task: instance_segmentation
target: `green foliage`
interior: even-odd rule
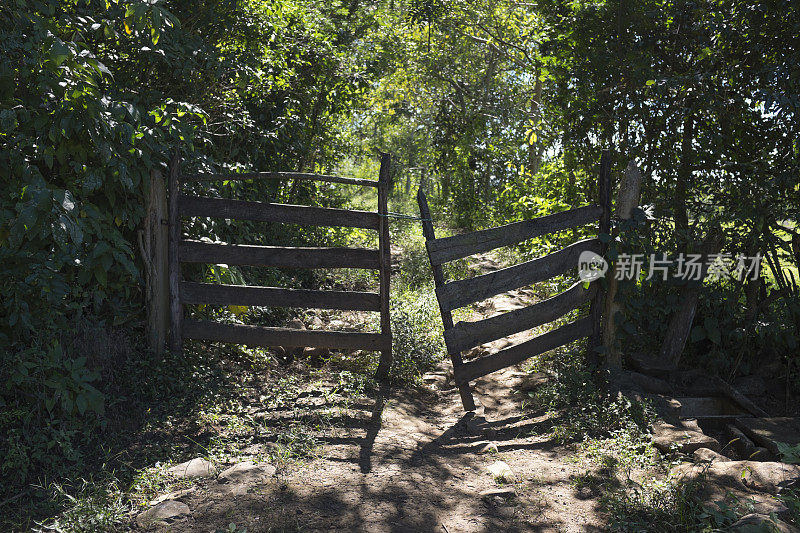
[[[648,433],[650,424],[655,420],[655,414],[651,406],[622,397],[610,397],[598,386],[591,370],[586,364],[583,356],[573,352],[568,352],[537,362],[537,367],[546,370],[551,377],[546,383],[530,393],[532,407],[548,410],[554,418],[553,436],[561,442],[580,441],[589,438],[608,437],[626,434],[631,437],[635,447],[646,448],[642,437]]]
[[[354,42],[374,24],[373,14],[356,6],[343,15],[331,6],[308,10],[300,2],[225,2],[68,0],[16,0],[0,4],[0,174],[4,178],[0,204],[0,261],[5,269],[0,285],[0,406],[5,424],[0,437],[0,467],[10,481],[0,491],[0,499],[41,475],[69,471],[82,465],[79,442],[90,439],[103,420],[103,393],[107,387],[69,343],[53,341],[70,337],[79,326],[95,317],[109,325],[140,329],[143,316],[142,281],[137,232],[144,213],[144,202],[155,170],[164,175],[171,152],[183,152],[186,170],[240,169],[319,170],[342,151],[337,128],[362,96],[370,68],[362,68],[369,56],[347,54]],[[223,197],[275,198],[289,203],[342,204],[342,190],[301,184],[224,184],[194,187],[194,192]],[[232,240],[244,232],[275,244],[334,241],[343,237],[335,232],[280,231],[245,225],[233,228],[225,221],[189,222],[188,235]],[[231,277],[219,268],[215,272],[187,271],[190,280],[210,276]],[[359,18],[346,35],[339,32],[346,20]],[[246,271],[238,273],[256,282],[262,279]]]
[[[437,303],[431,286],[427,286],[425,290],[413,292],[394,293],[391,314],[393,342],[393,360],[389,378],[394,384],[401,385],[417,381],[423,373],[432,369],[446,354],[442,337],[443,333]]]
[[[777,444],[779,453],[781,456],[781,461],[785,463],[792,464],[800,464],[800,445],[795,445],[793,446],[787,443],[778,442]]]

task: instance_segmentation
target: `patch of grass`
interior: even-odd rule
[[[50,488],[54,500],[63,502],[64,511],[52,521],[39,523],[31,529],[38,532],[51,531],[68,531],[78,533],[88,533],[120,530],[127,519],[132,508],[132,504],[116,480],[106,483],[98,483],[91,479],[87,480],[82,479],[77,483],[71,486],[53,483]]]

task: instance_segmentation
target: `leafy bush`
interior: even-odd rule
[[[92,364],[66,342],[88,320],[136,330],[143,320],[142,276],[137,256],[137,233],[154,169],[163,172],[171,152],[182,151],[187,170],[318,169],[332,161],[341,145],[337,140],[338,115],[349,110],[367,82],[368,67],[355,76],[340,62],[356,35],[331,37],[337,30],[326,11],[312,13],[295,2],[189,2],[185,0],[67,0],[14,0],[0,3],[0,172],[4,184],[0,198],[0,300],[4,301],[0,314],[0,467],[8,482],[0,487],[0,500],[39,476],[74,472],[82,461],[80,451],[103,423],[104,392],[110,384],[99,381]],[[195,192],[226,197],[278,198],[291,203],[318,203],[323,195],[342,202],[340,190],[274,182],[270,184],[196,185]],[[304,239],[336,237],[335,232],[268,231],[247,225],[232,228],[224,221],[188,224],[189,234],[229,238],[236,232],[297,243]],[[369,27],[371,14],[362,21]]]
[[[446,354],[443,341],[443,332],[437,304],[432,288],[428,286],[425,290],[414,292],[409,291],[393,295],[391,319],[393,338],[393,361],[390,372],[390,380],[397,385],[416,381],[424,372],[432,369]]]
[[[561,442],[580,441],[592,437],[608,437],[616,434],[625,433],[634,437],[638,441],[641,436],[648,433],[650,424],[654,421],[655,414],[651,406],[622,397],[610,397],[597,383],[591,369],[587,366],[583,355],[573,352],[566,352],[544,361],[539,361],[538,366],[547,371],[550,376],[549,380],[530,394],[533,406],[553,412],[555,421],[554,437]]]

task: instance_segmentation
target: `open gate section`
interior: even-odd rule
[[[391,348],[392,341],[389,314],[390,250],[388,221],[389,155],[383,153],[378,181],[312,174],[273,172],[233,174],[207,174],[181,175],[178,157],[173,157],[170,172],[170,243],[169,247],[172,344],[172,350],[181,350],[184,338],[267,347],[284,346],[299,346],[378,351],[381,356],[376,378],[387,378],[392,357]],[[181,222],[184,217],[204,217],[319,226],[338,226],[378,231],[379,249],[331,247],[292,247],[211,243],[181,238]],[[377,188],[378,207],[376,212],[190,196],[179,191],[181,184],[193,181],[255,179],[305,179]],[[380,292],[330,291],[188,282],[181,279],[180,263],[224,264],[287,268],[349,268],[377,270],[379,274]],[[184,318],[183,306],[199,304],[311,308],[381,312],[381,331],[377,333],[310,330],[217,323]]]
[[[495,296],[561,275],[577,266],[582,252],[590,251],[602,256],[605,247],[598,238],[585,239],[542,257],[496,271],[466,279],[450,281],[444,279],[442,265],[446,263],[544,235],[597,222],[601,233],[610,233],[610,162],[608,152],[604,152],[600,167],[598,204],[586,206],[546,216],[470,233],[436,239],[426,197],[422,189],[417,193],[428,254],[433,271],[437,298],[444,326],[445,342],[453,364],[455,378],[466,411],[475,409],[469,382],[491,373],[522,362],[529,358],[585,337],[598,338],[603,294],[595,281],[586,288],[583,282],[578,282],[562,293],[526,307],[477,321],[453,323],[452,311]],[[549,323],[582,306],[588,302],[592,304],[590,316],[579,319],[526,341],[503,349],[495,354],[464,362],[462,353],[477,346]]]

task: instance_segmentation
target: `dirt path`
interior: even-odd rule
[[[586,472],[585,465],[564,459],[574,454],[548,440],[548,417],[525,418],[521,408],[527,392],[542,378],[511,368],[477,381],[474,394],[480,405],[474,417],[464,414],[447,362],[436,372],[425,375],[426,388],[409,391],[380,392],[371,400],[342,413],[347,430],[328,437],[318,458],[302,465],[280,468],[275,476],[224,484],[212,479],[198,482],[197,489],[182,498],[192,515],[168,526],[170,531],[218,531],[232,522],[249,532],[274,531],[438,531],[446,532],[533,531],[602,531],[604,522],[595,497],[576,488],[571,479]],[[524,290],[500,297],[478,311],[484,316],[525,306],[534,296]],[[514,473],[510,483],[498,482],[486,468],[497,461],[504,461]],[[496,351],[518,339],[511,338],[480,347],[487,352]],[[496,452],[484,449],[495,443]]]

